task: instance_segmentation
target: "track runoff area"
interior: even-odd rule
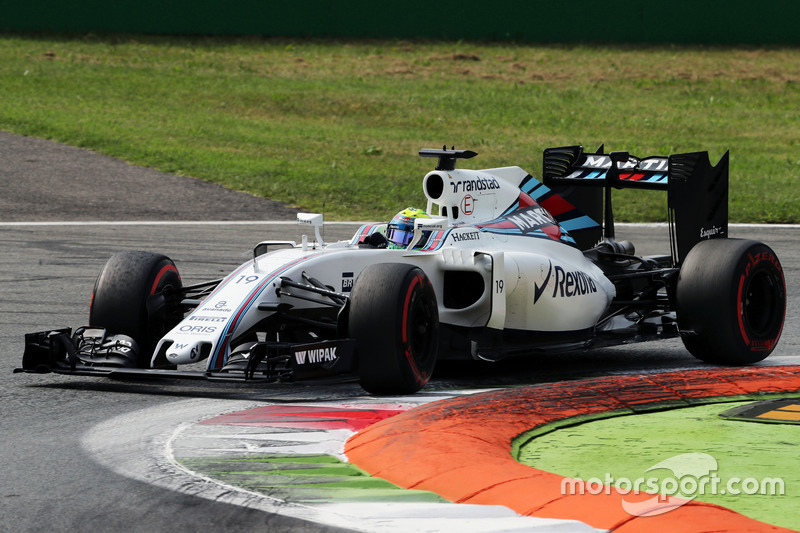
[[[225,486],[260,493],[283,502],[280,512],[291,512],[296,504],[305,509],[302,518],[361,531],[598,531],[633,532],[670,531],[789,531],[800,528],[800,473],[796,467],[800,427],[800,365],[670,371],[656,374],[621,375],[476,392],[424,392],[412,397],[350,399],[345,402],[260,405],[205,418],[171,438],[170,455],[189,472]],[[232,452],[231,439],[249,443]],[[189,443],[203,440],[202,452]]]

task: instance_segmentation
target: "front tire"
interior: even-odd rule
[[[138,344],[141,350],[135,363],[139,367],[147,367],[157,342],[173,327],[179,323],[183,316],[179,306],[179,295],[182,285],[179,273],[173,262],[164,255],[140,251],[125,251],[113,255],[102,269],[96,281],[91,300],[89,326],[105,328],[109,334],[123,334],[132,337]]]
[[[764,359],[772,352],[780,337],[784,323],[786,304],[786,289],[781,265],[774,251],[766,245],[757,241],[733,239],[713,239],[699,242],[688,254],[681,268],[676,290],[677,317],[684,344],[692,355],[709,363],[731,365],[748,365]]]
[[[368,392],[377,395],[414,393],[421,389],[430,379],[437,357],[439,332],[438,309],[435,292],[429,279],[420,268],[405,264],[373,264],[364,269],[357,279],[351,295],[351,305],[349,315],[349,337],[356,339],[360,385]]]

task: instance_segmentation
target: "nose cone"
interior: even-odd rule
[[[177,365],[195,363],[202,360],[208,354],[208,350],[203,350],[203,342],[191,343],[182,343],[178,342],[171,345],[167,352],[167,358],[170,363]]]

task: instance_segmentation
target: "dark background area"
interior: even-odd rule
[[[185,35],[223,35],[277,37],[351,38],[518,41],[532,43],[615,43],[753,45],[795,45],[800,43],[797,21],[800,17],[800,3],[792,0],[776,0],[757,4],[749,0],[674,0],[670,2],[647,2],[628,0],[568,0],[557,2],[538,0],[523,2],[509,0],[446,2],[411,0],[385,2],[316,0],[301,0],[294,2],[265,2],[261,0],[235,0],[231,2],[172,0],[165,2],[154,0],[81,0],[77,2],[46,0],[15,2],[4,0],[1,4],[0,31],[110,32]]]

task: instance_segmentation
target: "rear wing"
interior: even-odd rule
[[[640,158],[631,155],[627,152],[612,152],[606,155],[602,145],[596,153],[585,153],[580,145],[545,149],[543,161],[543,183],[595,220],[603,220],[603,227],[592,237],[598,240],[602,237],[614,238],[614,224],[611,196],[612,189],[634,188],[666,191],[673,261],[678,266],[694,245],[704,239],[728,237],[728,184],[729,152],[725,153],[717,164],[712,166],[707,152],[700,152]],[[601,200],[600,189],[605,189],[605,197]]]

